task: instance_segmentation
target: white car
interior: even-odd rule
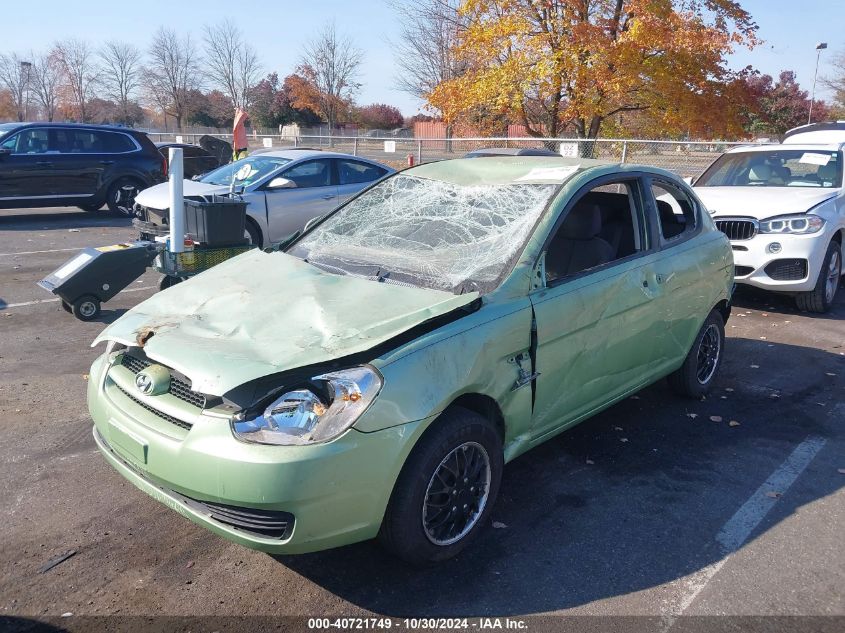
[[[306,225],[309,220],[324,215],[379,179],[394,172],[392,168],[370,160],[346,154],[303,149],[290,149],[261,152],[211,171],[197,180],[184,180],[184,197],[193,198],[227,193],[233,185],[248,203],[245,237],[260,247],[280,242]],[[149,211],[161,212],[169,209],[169,184],[163,183],[144,190],[135,197],[136,212],[142,220],[149,220]]]
[[[790,131],[782,144],[746,146],[731,149],[715,161],[694,183],[695,191],[709,210],[717,226],[731,241],[734,257],[736,282],[770,290],[793,294],[800,309],[813,312],[825,312],[830,309],[840,282],[845,241],[845,189],[843,185],[843,150],[845,146],[845,122],[804,126]]]

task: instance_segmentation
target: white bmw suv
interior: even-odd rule
[[[734,147],[716,160],[694,183],[696,192],[710,212],[718,228],[728,235],[732,245],[737,282],[765,289],[793,294],[800,310],[822,313],[830,309],[840,282],[845,244],[845,189],[843,185],[843,151],[845,147],[845,122],[805,125],[789,131],[782,144]]]

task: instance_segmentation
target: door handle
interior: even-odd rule
[[[101,159],[100,164],[105,165],[109,165],[114,164],[115,161],[111,160],[102,160]]]
[[[658,284],[662,284],[666,282],[668,278],[665,275],[658,273],[655,275],[655,279]]]
[[[330,195],[326,195],[322,196],[322,199],[325,200],[329,200],[335,197],[334,195],[328,194]]]
[[[49,161],[38,161],[37,160],[36,165],[41,166],[52,166],[53,164],[53,162]]]

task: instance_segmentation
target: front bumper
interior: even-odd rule
[[[407,455],[425,426],[425,419],[370,433],[352,429],[329,443],[307,446],[269,446],[245,443],[234,439],[227,419],[199,413],[190,419],[190,429],[182,428],[150,411],[148,400],[162,396],[131,398],[107,375],[111,367],[103,355],[91,367],[88,394],[89,409],[94,422],[94,436],[101,453],[116,470],[137,487],[194,522],[242,545],[273,553],[304,553],[343,545],[375,537],[378,531],[395,481]],[[291,514],[292,527],[273,537],[217,520],[204,502],[276,515]]]
[[[809,291],[814,288],[830,238],[824,230],[818,233],[806,235],[772,234],[757,233],[752,239],[731,241],[736,272],[736,282],[769,290],[789,292]],[[805,274],[799,279],[776,279],[769,275],[778,260],[792,260],[796,263],[806,261]],[[767,252],[767,248],[773,243],[779,243],[782,249],[776,253]]]

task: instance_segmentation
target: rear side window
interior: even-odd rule
[[[339,184],[344,185],[366,183],[379,179],[387,173],[385,169],[369,164],[357,161],[345,160],[337,160],[338,170]]]
[[[183,147],[183,153],[185,157],[194,158],[203,157],[207,155],[205,151],[201,148],[197,147]]]
[[[660,181],[652,181],[651,190],[655,200],[661,236],[667,241],[678,239],[694,231],[697,226],[697,208],[693,200],[685,193],[673,185]]]
[[[56,129],[55,134],[55,150],[64,153],[124,153],[136,150],[135,144],[129,136],[116,132],[97,131],[73,129]]]

